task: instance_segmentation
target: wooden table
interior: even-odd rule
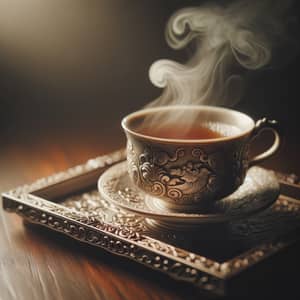
[[[204,299],[208,297],[189,285],[178,283],[160,274],[118,257],[113,256],[100,250],[84,245],[43,228],[23,223],[20,217],[0,211],[0,300],[17,299],[35,300],[48,299],[105,299],[109,300],[126,299],[192,299]],[[2,143],[0,153],[0,192],[4,191],[83,162],[91,158],[117,149],[124,145],[124,137],[117,128],[101,133],[92,133],[88,135],[84,132],[74,134],[62,135],[58,133],[45,133],[31,138],[25,134],[18,138]],[[241,291],[244,299],[257,294],[267,296],[290,295],[298,293],[298,300],[300,294],[293,282],[296,278],[292,272],[300,268],[297,252],[300,248],[296,245],[288,251],[289,258],[293,263],[286,263],[286,255],[282,254],[278,259],[282,259],[282,268],[276,272],[281,275],[269,280],[265,274],[258,274],[257,281],[263,278],[256,290],[249,290]],[[289,171],[296,172],[300,169],[298,155],[300,148],[296,139],[286,139],[285,145],[280,154],[269,161],[265,166],[274,168],[285,172]]]

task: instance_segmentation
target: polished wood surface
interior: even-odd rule
[[[72,240],[46,229],[24,223],[20,217],[0,210],[0,300],[12,299],[104,299],[108,300],[127,299],[207,299],[208,295],[204,295],[198,290],[187,284],[178,283],[165,276],[134,263]],[[124,138],[118,126],[100,132],[78,132],[74,134],[63,135],[58,132],[50,134],[36,135],[32,138],[25,135],[2,144],[0,158],[1,171],[0,176],[0,192],[4,191],[83,162],[91,158],[117,149],[124,145]],[[291,295],[295,293],[292,279],[294,278],[293,269],[299,269],[299,260],[295,252],[298,248],[294,246],[289,251],[289,258],[293,260],[293,266],[285,263],[285,260],[279,265],[281,269],[277,270],[278,274],[284,271],[284,276],[277,278],[278,282],[272,277],[269,281],[266,277],[270,276],[270,270],[263,274],[258,274],[257,279],[264,278],[257,289],[240,291],[244,299],[253,294],[267,295],[271,296],[276,294]],[[297,158],[300,149],[297,145],[297,141],[291,138],[286,140],[280,154],[264,165],[285,172],[297,172],[299,165]]]

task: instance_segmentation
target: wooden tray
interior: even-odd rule
[[[102,172],[112,165],[123,160],[125,156],[125,151],[119,151],[108,155],[89,160],[84,164],[36,181],[32,184],[20,187],[6,193],[2,194],[4,210],[16,213],[29,222],[42,225],[78,240],[104,249],[114,254],[121,255],[153,269],[163,272],[178,280],[189,282],[204,290],[218,294],[225,294],[230,281],[237,277],[242,277],[244,271],[264,260],[271,255],[285,248],[298,239],[300,226],[300,201],[282,194],[273,206],[262,212],[247,219],[219,225],[206,225],[187,232],[179,232],[157,231],[148,226],[144,218],[125,211],[110,204],[100,197],[96,187],[97,181]],[[280,179],[284,187],[289,185],[289,178],[280,174]],[[298,186],[295,180],[291,184],[294,192]]]

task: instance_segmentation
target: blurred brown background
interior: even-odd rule
[[[59,143],[71,139],[92,145],[100,139],[103,144],[110,138],[109,151],[124,144],[124,139],[119,125],[121,118],[129,112],[136,110],[160,94],[160,90],[152,86],[148,78],[148,69],[152,62],[160,58],[168,58],[183,61],[187,56],[187,51],[175,51],[169,48],[165,41],[164,32],[166,21],[175,10],[182,7],[199,4],[204,1],[166,0],[162,1],[130,0],[51,0],[46,1],[30,0],[0,0],[0,88],[1,94],[0,126],[2,149],[8,144],[35,146],[36,141],[46,140]],[[242,100],[236,108],[241,110],[257,118],[265,115],[279,120],[287,136],[288,143],[297,146],[299,130],[299,78],[298,73],[300,62],[299,56],[281,69],[271,68],[254,73]],[[297,172],[297,168],[291,163],[288,167],[282,166],[281,168]]]

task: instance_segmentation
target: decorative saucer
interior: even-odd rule
[[[98,188],[101,195],[109,202],[124,209],[135,213],[153,221],[165,223],[195,225],[205,223],[214,223],[230,221],[246,217],[265,209],[275,202],[279,194],[279,184],[273,172],[259,167],[253,167],[248,170],[244,183],[232,194],[215,202],[208,213],[194,213],[178,212],[162,209],[161,200],[145,193],[133,185],[129,177],[127,170],[127,161],[112,166],[101,175],[98,181]]]

